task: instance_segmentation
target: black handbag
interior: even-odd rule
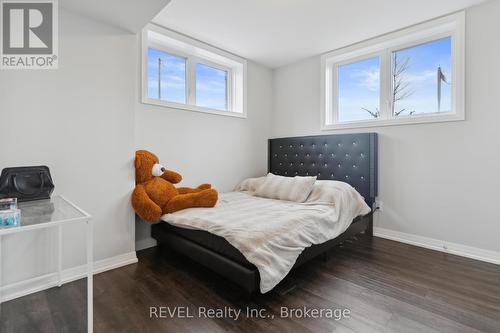
[[[14,197],[18,199],[18,201],[28,201],[45,199],[49,199],[54,189],[54,185],[52,179],[49,168],[46,166],[29,166],[27,167],[18,167],[4,168],[0,176],[0,198],[9,198]]]

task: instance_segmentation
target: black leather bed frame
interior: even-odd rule
[[[362,195],[369,206],[373,207],[377,193],[378,138],[376,133],[362,133],[358,134],[345,134],[269,139],[269,172],[284,176],[308,176],[316,175],[319,180],[339,180],[351,184]],[[152,235],[160,244],[180,253],[209,268],[237,284],[250,293],[260,290],[259,274],[257,268],[247,261],[239,251],[232,246],[223,238],[204,231],[183,229],[162,222],[152,226]],[[294,266],[296,267],[327,251],[344,240],[350,238],[359,233],[373,235],[373,215],[371,213],[365,216],[356,218],[348,229],[336,238],[321,244],[311,246],[303,251]]]

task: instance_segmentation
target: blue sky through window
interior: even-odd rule
[[[148,97],[154,99],[159,99],[165,101],[186,104],[187,100],[186,92],[187,84],[186,73],[187,69],[186,59],[169,53],[152,48],[148,48],[147,76],[148,78]],[[195,68],[196,74],[196,105],[198,106],[221,110],[227,110],[227,71],[221,70],[204,64],[198,63]]]
[[[398,51],[393,54],[401,62],[408,59],[408,69],[402,74],[401,79],[408,84],[408,88],[409,96],[395,103],[394,108],[394,112],[396,113],[404,109],[401,115],[408,115],[411,111],[415,114],[426,113],[434,113],[438,112],[438,68],[441,67],[441,70],[446,79],[447,83],[441,80],[441,103],[440,112],[451,112],[451,84],[452,80],[451,73],[451,37],[446,38]]]
[[[222,70],[198,63],[196,66],[196,105],[209,108],[221,110],[227,110],[227,71]]]
[[[186,104],[186,61],[184,58],[172,55],[168,53],[151,48],[148,48],[148,61],[147,65],[148,87],[148,97],[154,99],[158,99],[166,101]],[[157,82],[160,80],[160,88]],[[158,70],[160,65],[160,73]]]
[[[380,61],[379,57],[373,57],[368,59],[344,65],[339,66],[338,70],[339,104],[339,122],[373,119],[375,118],[371,115],[364,108],[376,113],[380,103]]]
[[[394,115],[405,115],[438,112],[438,68],[440,67],[446,81],[441,80],[441,99],[439,112],[451,112],[452,70],[451,51],[452,47],[451,36],[417,46],[393,52],[392,62],[395,58],[400,65],[405,64],[405,68],[398,77],[405,88],[397,96],[404,97],[394,102]],[[339,122],[374,119],[380,108],[380,57],[374,57],[338,67],[338,88]],[[391,72],[391,82],[394,80]]]

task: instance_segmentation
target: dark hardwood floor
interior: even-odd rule
[[[360,237],[331,250],[327,258],[318,258],[294,271],[273,291],[265,295],[256,295],[249,299],[238,288],[206,269],[181,256],[171,253],[163,255],[158,248],[138,252],[139,263],[97,275],[95,281],[94,329],[98,332],[375,332],[500,332],[500,266],[480,262],[382,239]],[[1,308],[0,332],[84,332],[86,328],[85,295],[85,279],[4,303]],[[281,307],[300,308],[305,307],[319,309],[350,309],[350,317],[339,320],[332,318],[280,318]],[[199,308],[222,309],[226,308],[246,310],[247,306],[252,309],[264,309],[265,314],[275,318],[256,319],[241,314],[239,319],[225,318],[206,319],[198,316]],[[195,318],[150,318],[150,307],[186,307]]]

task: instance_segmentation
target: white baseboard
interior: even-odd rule
[[[408,244],[430,249],[456,255],[482,261],[495,264],[500,265],[500,252],[492,251],[464,245],[445,241],[426,237],[412,234],[404,233],[387,229],[375,227],[374,230],[374,236],[392,240]]]
[[[1,287],[2,296],[1,299],[3,302],[24,296],[33,293],[41,291],[58,285],[58,274],[56,272],[14,283]],[[96,274],[113,269],[138,262],[135,251],[94,262],[94,274]],[[87,269],[86,265],[79,266],[63,270],[61,275],[63,284],[86,277],[87,273]]]
[[[137,251],[153,247],[157,245],[157,241],[153,238],[151,237],[149,237],[144,239],[138,240],[137,239],[135,243],[136,251]]]

